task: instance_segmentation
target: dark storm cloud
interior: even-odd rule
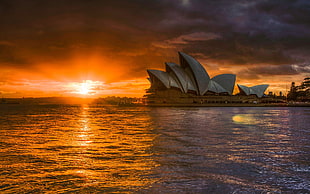
[[[9,62],[11,66],[30,68],[32,63],[35,70],[35,63],[50,61],[62,61],[71,57],[75,52],[90,53],[95,51],[113,59],[123,58],[127,63],[129,76],[146,76],[145,68],[154,68],[161,67],[164,61],[177,58],[176,51],[180,50],[210,61],[224,62],[232,65],[246,65],[267,64],[274,65],[278,68],[289,68],[293,64],[304,64],[309,58],[308,54],[310,50],[310,2],[305,0],[237,0],[233,1],[229,0],[208,1],[204,0],[155,0],[151,1],[137,0],[126,1],[122,0],[109,1],[89,0],[31,0],[27,1],[19,0],[1,0],[0,5],[0,66],[6,66]],[[249,69],[248,74],[255,73]],[[13,43],[8,45],[3,43]]]
[[[19,66],[23,63],[35,64],[37,62],[42,62],[59,61],[67,59],[75,52],[90,53],[95,52],[102,52],[105,56],[113,58],[126,57],[131,57],[131,61],[138,57],[132,57],[132,53],[140,53],[143,49],[147,50],[151,42],[156,40],[157,35],[154,27],[164,16],[166,7],[161,3],[157,1],[148,2],[144,1],[79,1],[75,0],[53,1],[23,1],[14,0],[12,1],[0,1],[1,13],[0,20],[1,26],[0,37],[0,41],[6,42],[15,41],[15,48],[3,44],[1,48],[2,53],[0,61],[11,62],[10,66]],[[144,56],[149,54],[144,52]]]
[[[302,64],[300,65],[286,65],[270,66],[266,66],[252,67],[247,69],[240,72],[239,71],[240,75],[245,74],[255,74],[263,76],[278,75],[296,75],[303,72],[306,73],[310,73],[310,65],[308,64]]]
[[[215,33],[223,38],[212,40],[191,42],[186,45],[174,45],[178,48],[182,48],[185,52],[200,53],[204,53],[207,58],[220,61],[226,61],[235,64],[251,64],[255,63],[270,64],[291,64],[299,61],[306,56],[288,54],[287,50],[297,49],[305,51],[310,51],[310,23],[309,16],[310,7],[308,1],[219,1],[213,2],[199,1],[192,1],[192,6],[186,10],[187,17],[181,16],[189,20],[193,21],[192,26],[196,30]],[[178,23],[181,25],[182,21]]]
[[[288,64],[296,61],[290,56],[284,54],[282,46],[278,43],[271,43],[271,40],[265,37],[249,37],[246,35],[234,35],[234,37],[225,37],[221,39],[212,40],[206,41],[201,41],[197,43],[191,43],[185,46],[184,49],[185,52],[200,53],[204,53],[206,59],[211,61],[224,62],[233,65],[240,65],[263,64],[271,64],[275,65],[282,64]]]
[[[301,73],[310,73],[310,65],[308,64],[301,64],[299,65],[288,65],[268,66],[261,66],[251,67],[246,69],[239,72],[238,73],[239,76],[244,78],[251,79],[255,79],[259,76],[263,77],[265,76],[284,75],[297,75]]]

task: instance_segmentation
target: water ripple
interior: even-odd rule
[[[13,105],[9,108],[0,109],[0,169],[0,192],[7,193],[164,193],[309,193],[310,151],[309,108],[286,107],[278,108],[247,107],[177,108],[117,107],[96,107],[85,105],[74,106],[70,105]]]

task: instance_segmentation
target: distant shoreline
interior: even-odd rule
[[[155,107],[310,107],[310,103],[297,103],[293,104],[289,103],[281,103],[257,104],[243,103],[233,104],[215,103],[211,104],[152,104],[146,105],[144,106]]]
[[[50,105],[54,104],[55,105],[68,104],[68,105],[88,104],[92,106],[103,106],[136,107],[310,107],[310,102],[299,102],[277,103],[256,103],[258,104],[252,103],[150,103],[148,104],[142,103],[142,101],[134,103],[131,101],[122,101],[127,97],[120,98],[116,101],[111,102],[103,101],[97,101],[101,98],[94,99],[73,97],[74,98],[68,97],[44,97],[40,98],[6,98],[0,101],[0,105]],[[134,98],[137,99],[143,99],[141,98]]]
[[[310,107],[309,103],[288,104],[153,104],[149,105],[141,104],[122,104],[118,105],[104,104],[97,104],[87,103],[85,103],[90,105],[90,106],[99,107]],[[0,107],[3,106],[8,106],[6,107],[13,106],[18,106],[39,105],[81,105],[86,104],[84,103],[0,103]]]

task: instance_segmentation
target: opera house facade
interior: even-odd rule
[[[182,52],[178,52],[179,56],[180,65],[169,62],[165,63],[166,71],[156,70],[147,70],[149,77],[148,79],[152,85],[147,91],[146,100],[147,104],[213,104],[222,103],[226,104],[231,103],[259,103],[263,101],[264,93],[269,85],[260,85],[249,87],[238,84],[239,93],[235,95],[234,94],[236,75],[232,74],[225,74],[217,75],[211,78],[203,66],[195,59],[193,57]]]

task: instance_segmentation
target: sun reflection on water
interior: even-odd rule
[[[73,192],[77,191],[87,193],[94,191],[109,192],[134,190],[139,187],[144,187],[153,183],[157,179],[150,179],[146,178],[158,164],[152,158],[152,146],[155,136],[151,131],[150,119],[145,109],[139,110],[104,107],[99,108],[86,105],[79,106],[63,106],[53,110],[53,107],[46,107],[46,110],[41,107],[40,112],[34,112],[21,118],[23,128],[16,128],[11,131],[12,139],[8,138],[7,142],[13,145],[18,145],[15,152],[7,151],[7,163],[8,168],[15,168],[15,171],[24,175],[19,178],[5,177],[3,184],[12,184],[19,185],[19,187],[12,187],[11,193],[32,192],[35,187],[37,192]],[[8,161],[10,161],[8,157],[12,158],[11,165]],[[31,186],[26,182],[32,182]],[[1,165],[5,165],[2,161]]]
[[[307,184],[308,180],[309,132],[308,128],[309,110],[303,115],[300,110],[284,108],[228,108],[224,107],[180,108],[114,107],[98,107],[86,105],[54,105],[34,106],[14,110],[0,119],[1,128],[0,133],[1,137],[0,144],[1,148],[0,169],[0,193],[179,193],[235,193],[239,191],[243,193],[280,193],[284,191],[291,191],[297,194],[300,188],[309,191]]]
[[[145,179],[142,175],[148,172],[157,165],[151,160],[141,158],[150,155],[146,152],[152,145],[151,143],[154,137],[147,131],[149,129],[139,125],[146,123],[144,119],[148,119],[147,114],[141,118],[131,116],[127,111],[123,113],[118,110],[114,111],[109,109],[104,110],[100,109],[95,109],[86,105],[82,105],[74,137],[72,137],[72,148],[76,150],[72,157],[68,156],[68,160],[75,160],[76,165],[76,169],[72,171],[73,175],[81,178],[85,181],[79,186],[88,187],[93,187],[95,183],[96,185],[104,184],[104,187],[113,188],[127,188],[140,187],[144,185],[151,184],[154,180]],[[103,111],[110,111],[108,115],[99,113]]]
[[[252,114],[236,114],[238,115],[234,115],[232,118],[232,120],[236,123],[249,125],[253,124],[257,124],[258,122]]]
[[[76,144],[80,146],[87,146],[93,142],[90,139],[90,138],[92,134],[90,126],[90,122],[88,110],[89,110],[89,106],[86,104],[85,104],[81,106],[81,113],[80,118],[78,122],[79,124],[80,122],[80,130],[77,131],[77,137]]]

